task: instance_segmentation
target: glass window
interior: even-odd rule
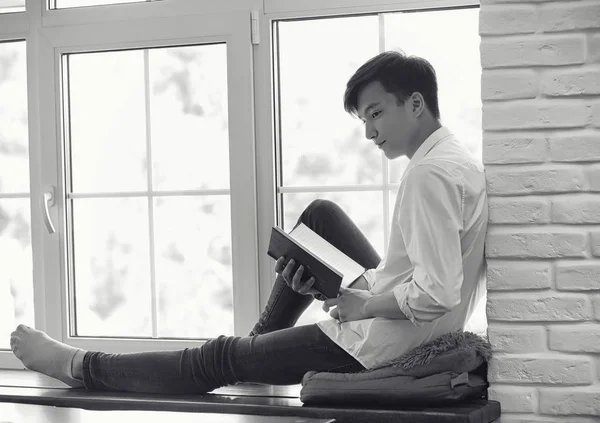
[[[380,155],[364,137],[364,131],[359,121],[350,119],[343,108],[343,95],[346,83],[359,65],[378,53],[378,21],[376,16],[279,22],[279,74],[282,174],[282,186],[306,186],[380,183],[382,172]]]
[[[70,202],[73,285],[77,336],[172,338],[206,338],[233,331],[231,232],[229,177],[229,152],[226,44],[73,54],[67,55],[69,143],[68,154],[70,158],[68,197]]]
[[[0,349],[9,349],[10,334],[18,323],[34,325],[31,230],[29,187],[29,145],[28,134],[26,45],[24,41],[0,43],[0,129],[0,205],[0,255],[3,259],[0,268]]]
[[[479,8],[424,12],[396,13],[385,14],[385,48],[389,50],[402,50],[409,55],[417,55],[425,58],[431,63],[436,71],[438,82],[438,97],[442,121],[475,156],[481,158],[482,152],[482,110],[480,81],[482,72],[479,49],[480,40],[478,27],[479,21]],[[392,161],[390,176],[392,182],[399,182],[407,163]],[[448,22],[452,22],[452,30],[445,33],[443,37],[425,28],[443,28]]]
[[[25,11],[25,0],[0,0],[0,14],[3,13],[8,13]]]

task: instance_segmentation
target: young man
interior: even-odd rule
[[[369,270],[348,289],[342,288],[338,297],[324,301],[324,308],[330,311],[331,319],[312,325],[293,327],[298,318],[318,293],[312,287],[314,281],[300,282],[303,269],[291,261],[284,267],[284,257],[277,260],[275,268],[278,274],[267,306],[249,337],[220,336],[196,348],[174,351],[115,354],[82,351],[53,340],[42,332],[20,325],[10,338],[13,351],[27,368],[49,375],[75,387],[157,393],[204,393],[225,385],[243,382],[278,384],[298,384],[307,371],[351,372],[379,367],[409,350],[442,334],[462,328],[485,291],[484,239],[487,227],[487,201],[483,168],[440,122],[435,71],[426,60],[393,52],[385,52],[373,58],[360,67],[348,82],[344,100],[345,109],[360,118],[365,124],[365,136],[390,159],[406,155],[410,162],[402,178],[392,218],[387,255],[381,260],[364,236],[341,209],[331,202],[318,200],[310,204],[300,217],[301,221]]]

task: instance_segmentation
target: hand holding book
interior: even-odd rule
[[[312,295],[319,300],[320,295],[323,295],[316,289],[312,287],[316,281],[314,276],[303,280],[302,276],[304,272],[304,266],[300,265],[296,267],[296,263],[294,259],[291,259],[286,262],[286,258],[283,256],[276,261],[275,267],[275,271],[283,277],[286,282],[294,291],[304,295]]]
[[[312,276],[314,280],[309,288],[315,289],[326,298],[337,298],[340,286],[347,286],[363,274],[366,269],[336,248],[305,225],[300,223],[288,234],[277,227],[273,227],[268,251],[268,255],[277,260],[283,257],[294,260],[296,264],[303,265],[303,270],[299,276],[300,280],[297,286],[304,285]],[[293,268],[289,270],[288,276],[292,275]],[[285,265],[290,263],[284,263],[285,258],[281,264]]]

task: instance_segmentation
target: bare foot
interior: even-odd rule
[[[21,324],[16,329],[11,335],[10,345],[13,352],[17,358],[22,361],[23,365],[28,369],[39,372],[59,380],[72,387],[84,387],[83,382],[73,378],[72,371],[72,363],[74,355],[80,350],[57,341],[49,337],[46,333]]]

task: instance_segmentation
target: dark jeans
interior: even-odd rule
[[[86,352],[83,364],[83,377],[86,388],[91,389],[173,394],[199,394],[239,382],[248,382],[285,385],[299,383],[306,371],[353,372],[363,370],[363,366],[336,344],[315,325],[293,327],[300,316],[313,300],[312,296],[295,293],[279,275],[276,280],[266,307],[256,325],[248,337],[223,336],[210,340],[198,347],[175,351],[163,351],[121,354],[109,354],[98,352]],[[339,249],[366,268],[375,268],[379,263],[380,257],[365,237],[352,221],[335,203],[325,200],[314,200],[304,211],[298,221],[302,222]]]

